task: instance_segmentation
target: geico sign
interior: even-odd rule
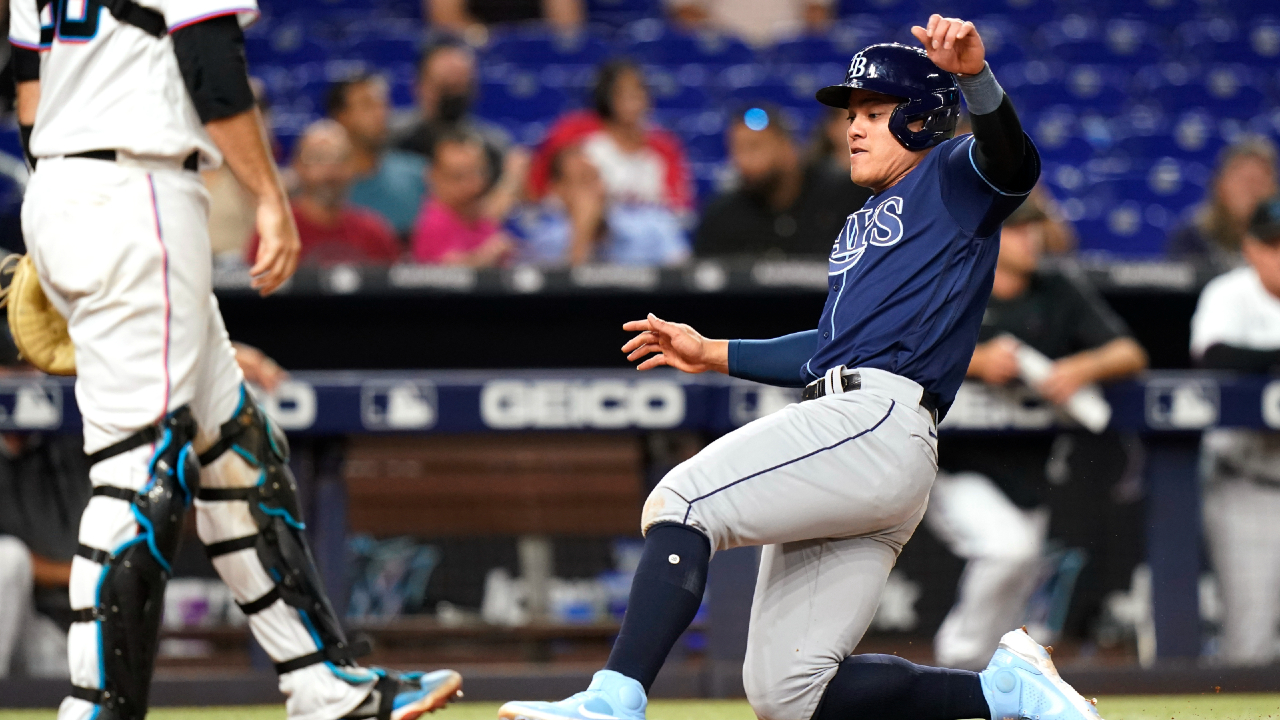
[[[486,383],[481,394],[481,418],[489,428],[499,429],[540,428],[591,428],[610,429],[631,427],[650,428],[669,428],[681,424],[685,414],[685,395],[679,383],[664,381],[629,382],[612,380],[575,381],[525,380],[497,380]]]

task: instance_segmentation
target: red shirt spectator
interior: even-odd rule
[[[300,263],[328,265],[343,263],[357,264],[368,263],[391,264],[400,258],[401,248],[391,226],[373,212],[348,204],[347,197],[352,178],[351,145],[345,129],[333,120],[320,120],[308,127],[295,148],[293,166],[298,178],[299,190],[292,202],[293,215],[299,231],[301,246]],[[246,258],[251,264],[256,257],[258,240],[255,235],[247,250]]]
[[[536,200],[547,192],[552,159],[565,148],[581,144],[598,167],[611,197],[622,202],[659,202],[675,212],[691,211],[694,205],[691,173],[681,145],[675,135],[649,123],[650,99],[640,68],[622,60],[603,66],[594,96],[598,99],[595,111],[578,111],[565,116],[555,123],[535,155],[530,169],[529,191]],[[643,172],[636,173],[636,168],[649,168]]]
[[[377,214],[363,208],[348,206],[340,210],[336,224],[325,224],[309,218],[295,207],[293,213],[301,242],[300,263],[320,265],[375,263],[390,264],[395,262],[401,257],[401,246],[392,228]],[[247,259],[256,258],[258,239],[255,235],[248,247]]]

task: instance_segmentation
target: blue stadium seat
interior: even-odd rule
[[[740,65],[727,68],[718,75],[716,83],[722,97],[730,105],[747,103],[766,102],[781,106],[806,108],[816,104],[813,94],[816,88],[812,87],[809,76],[802,74],[793,74],[784,69],[772,72],[756,65]],[[837,82],[839,78],[833,77],[827,84]]]
[[[1173,132],[1125,137],[1117,142],[1116,149],[1131,158],[1142,159],[1169,156],[1206,163],[1211,163],[1225,143],[1217,136],[1207,136],[1190,129],[1181,133]]]
[[[1087,162],[1094,154],[1094,148],[1085,138],[1074,136],[1069,136],[1052,142],[1038,141],[1036,146],[1045,162],[1057,162],[1078,165]]]
[[[989,16],[978,17],[974,22],[984,42],[987,60],[995,66],[999,66],[1009,63],[1022,61],[1026,58],[1025,47],[1025,29],[1005,16]]]
[[[801,37],[782,41],[775,45],[772,52],[774,63],[786,64],[847,63],[852,55],[839,48],[829,36],[806,35]]]
[[[1086,109],[1109,115],[1119,114],[1132,98],[1122,83],[1123,78],[1118,76],[1110,67],[1097,65],[1079,65],[1070,68],[1065,78],[1041,83],[1012,84],[1007,89],[1010,96],[1020,106],[1035,110],[1065,103],[1077,109]]]
[[[520,72],[514,74],[504,82],[482,83],[479,101],[476,110],[478,115],[485,118],[528,122],[550,120],[562,113],[570,103],[562,91],[544,86],[534,72]]]
[[[1273,17],[1262,19],[1255,23],[1241,23],[1227,17],[1191,20],[1177,27],[1177,33],[1184,44],[1186,58],[1202,62],[1242,63],[1263,67],[1273,66],[1280,58],[1280,19]]]
[[[341,51],[344,56],[362,60],[380,66],[402,63],[416,63],[421,53],[420,44],[417,38],[377,37],[362,37],[344,46]]]
[[[1217,65],[1200,74],[1195,74],[1184,83],[1171,82],[1151,88],[1150,96],[1169,113],[1181,111],[1193,102],[1214,116],[1247,119],[1260,115],[1270,104],[1270,100],[1261,88],[1265,86],[1265,80],[1259,73],[1244,65]]]
[[[681,138],[688,156],[692,162],[720,162],[724,160],[727,153],[725,136],[722,132],[711,134],[682,135]]]
[[[690,64],[674,68],[655,65],[645,66],[645,74],[654,107],[665,110],[674,110],[697,111],[711,106],[715,102],[711,93],[712,71],[703,65]]]
[[[646,64],[663,65],[701,64],[722,66],[758,62],[755,52],[742,41],[729,35],[708,33],[692,35],[677,31],[655,20],[642,20],[624,29],[621,49],[624,53]]]
[[[661,17],[663,13],[661,0],[587,0],[586,5],[588,17],[590,21],[615,27],[619,27],[638,20]]]
[[[266,63],[288,65],[325,61],[331,54],[332,49],[309,37],[301,26],[289,25],[277,29],[269,36],[245,37],[245,48],[246,56],[250,63]]]
[[[588,32],[567,35],[543,29],[525,29],[509,34],[498,35],[485,50],[486,59],[493,62],[503,62],[530,66],[554,63],[562,64],[596,65],[610,56],[610,48],[600,37]]]

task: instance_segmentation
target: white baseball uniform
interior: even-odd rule
[[[1280,433],[1245,429],[1218,429],[1205,432],[1202,443],[1202,465],[1205,483],[1203,496],[1205,528],[1213,565],[1221,588],[1224,607],[1222,654],[1232,664],[1264,664],[1275,659],[1280,635],[1280,523]],[[1191,354],[1201,358],[1209,347],[1219,343],[1252,350],[1280,350],[1280,299],[1268,292],[1252,267],[1241,267],[1211,280],[1202,291],[1191,325]]]
[[[213,445],[221,427],[237,410],[242,381],[212,290],[207,194],[197,173],[183,169],[183,158],[198,151],[203,167],[216,167],[222,159],[199,121],[179,70],[170,35],[158,38],[116,19],[95,0],[67,3],[66,17],[56,19],[48,5],[39,16],[36,0],[15,0],[11,5],[11,42],[41,52],[41,91],[31,148],[38,161],[21,210],[24,235],[47,296],[67,321],[76,352],[76,397],[84,420],[85,450],[90,453],[117,443],[183,405],[189,405],[199,426],[196,450]],[[364,670],[340,679],[328,665],[316,664],[280,676],[290,719],[331,720],[355,708],[367,695],[375,678]],[[316,652],[317,644],[295,610],[279,601],[249,619],[255,637],[276,662]],[[93,496],[81,520],[80,543],[107,552],[139,533],[130,502],[108,496]],[[208,18],[235,14],[244,22],[257,16],[256,0],[147,0],[147,5],[162,13],[170,31]],[[257,533],[246,502],[197,502],[197,532],[205,545]],[[240,602],[249,603],[275,586],[254,551],[249,549],[215,558],[214,565]],[[153,446],[145,445],[92,466],[92,483],[139,490],[148,482]],[[76,622],[69,633],[69,657],[73,684],[101,688],[98,623]],[[233,453],[225,453],[200,473],[206,489],[256,485],[259,473]],[[92,607],[103,566],[78,555],[72,563],[71,607]],[[61,705],[59,720],[89,720],[97,706],[70,696]],[[117,161],[64,156],[95,150],[116,150]]]

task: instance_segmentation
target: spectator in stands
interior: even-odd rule
[[[292,165],[299,181],[299,189],[292,199],[292,208],[302,246],[299,263],[324,265],[341,264],[389,264],[399,260],[401,247],[391,226],[373,211],[351,205],[347,199],[352,178],[351,165],[352,148],[344,127],[331,119],[322,119],[310,125],[297,142]],[[254,258],[257,250],[256,236],[248,248],[246,258]]]
[[[1226,148],[1220,156],[1205,200],[1195,208],[1189,221],[1174,230],[1169,238],[1168,253],[1175,258],[1207,260],[1222,268],[1239,266],[1242,241],[1249,222],[1260,201],[1275,194],[1280,188],[1277,183],[1277,151],[1275,145],[1265,137],[1253,136],[1244,139]]]
[[[1206,538],[1221,592],[1224,611],[1220,655],[1231,665],[1262,665],[1275,661],[1280,643],[1280,494],[1280,432],[1245,429],[1211,429],[1202,438],[1203,504]],[[1193,358],[1204,368],[1261,374],[1280,372],[1280,196],[1261,201],[1240,246],[1247,265],[1215,278],[1204,287],[1192,320],[1190,347]]]
[[[824,111],[821,121],[815,124],[809,146],[806,162],[811,165],[823,166],[833,173],[845,176],[850,174],[850,158],[847,139],[848,119],[848,111],[840,108],[827,107]]]
[[[478,27],[482,29],[484,25],[496,23],[544,19],[551,26],[562,31],[576,31],[584,25],[586,17],[584,0],[423,0],[423,16],[429,19],[433,27],[470,37]]]
[[[529,179],[530,193],[538,200],[547,190],[551,160],[564,148],[580,143],[587,158],[594,164],[603,179],[610,207],[610,225],[616,236],[610,252],[615,261],[634,264],[669,264],[682,261],[688,254],[688,244],[681,226],[693,209],[692,179],[683,150],[676,136],[650,123],[651,99],[640,66],[626,60],[615,60],[601,66],[592,95],[593,110],[572,113],[558,120],[535,156]]]
[[[503,159],[511,140],[502,129],[475,117],[472,113],[476,92],[476,61],[474,52],[467,45],[457,41],[444,39],[428,47],[419,62],[416,91],[417,99],[417,113],[408,126],[399,129],[395,134],[394,144],[397,148],[424,156],[429,162],[439,135],[451,130],[462,129],[479,133],[484,139],[490,177],[497,179],[503,168]]]
[[[420,155],[388,147],[388,87],[384,78],[370,74],[361,74],[332,85],[328,94],[327,109],[329,116],[345,128],[352,145],[352,161],[354,181],[350,188],[348,199],[351,204],[374,211],[390,224],[401,237],[408,237],[425,194],[425,159]]]
[[[958,555],[967,561],[955,604],[936,635],[934,647],[938,664],[960,668],[983,668],[1003,633],[1023,624],[1030,595],[1035,588],[1049,523],[1047,465],[1057,437],[1047,433],[1017,437],[941,437],[939,451],[942,467],[932,493],[925,523]],[[1022,345],[1052,360],[1049,376],[1028,390],[1059,407],[1092,383],[1134,376],[1147,367],[1147,356],[1125,325],[1083,277],[1040,268],[1047,217],[1037,205],[1028,201],[1006,220],[1001,236],[993,287],[967,377],[995,387],[1023,385]],[[1015,405],[1022,400],[1016,391],[1007,400]]]
[[[755,45],[768,45],[785,38],[803,34],[818,35],[828,28],[834,16],[833,10],[834,0],[664,0],[669,14],[677,25],[691,31],[716,30],[736,35]]]
[[[787,122],[776,107],[755,107],[737,114],[727,133],[730,161],[739,178],[738,187],[717,197],[707,206],[695,236],[695,249],[697,256],[795,256],[826,257],[850,214],[858,210],[872,193],[851,183],[847,148],[843,171],[835,170],[826,156],[804,166]]]
[[[563,149],[552,158],[548,191],[541,201],[523,208],[514,218],[512,224],[519,235],[518,257],[521,261],[546,265],[579,265],[594,258],[598,248],[607,238],[608,226],[606,221],[607,201],[604,185],[596,168],[586,157],[579,145],[572,145]]]
[[[495,221],[485,216],[483,207],[485,192],[489,182],[484,141],[477,133],[455,128],[440,136],[436,145],[430,174],[433,193],[417,219],[412,240],[412,256],[417,262],[483,267],[497,265],[511,253],[514,246],[510,238]]]

